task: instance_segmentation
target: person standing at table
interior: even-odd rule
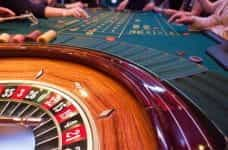
[[[190,25],[190,29],[195,30],[205,30],[209,29],[214,31],[216,33],[228,39],[228,0],[219,0],[215,2],[211,2],[208,0],[196,0],[197,3],[196,3],[200,9],[199,8],[199,12],[204,12],[210,14],[208,17],[202,17],[195,15],[191,13],[184,13],[180,12],[173,15],[169,20],[171,22],[181,23]]]
[[[20,15],[25,13],[27,12],[31,12],[37,17],[57,17],[61,16],[64,17],[69,16],[73,16],[79,18],[87,18],[88,16],[88,15],[82,8],[78,7],[70,8],[71,9],[63,8],[59,8],[48,6],[48,5],[47,1],[41,0],[15,0],[0,0],[0,7],[4,7],[9,9],[13,11],[16,15]]]
[[[193,2],[195,0],[123,0],[116,9],[120,11],[123,10],[126,8],[136,10],[151,11],[155,11],[160,12],[161,8],[165,8],[170,9],[170,10],[173,14],[175,12],[171,10],[188,10],[192,8]]]

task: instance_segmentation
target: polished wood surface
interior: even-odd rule
[[[155,131],[143,106],[129,90],[128,88],[118,81],[103,73],[89,67],[88,66],[65,61],[43,58],[30,58],[26,57],[10,58],[6,57],[0,59],[0,80],[33,80],[53,84],[73,93],[82,101],[91,113],[96,126],[98,139],[96,139],[100,146],[100,150],[130,150],[134,149],[139,150],[147,150],[158,149],[158,144]],[[42,69],[43,74],[36,77]]]
[[[186,98],[165,82],[160,80],[157,76],[154,76],[138,66],[126,60],[104,53],[84,48],[56,45],[24,44],[12,44],[0,44],[0,79],[18,79],[35,80],[54,84],[60,87],[70,91],[79,97],[88,109],[95,123],[94,129],[97,134],[95,138],[97,143],[101,149],[119,149],[157,149],[161,150],[176,149],[181,149],[186,150],[203,148],[206,149],[222,149],[224,140],[216,131],[209,130],[207,125],[198,114],[196,114],[194,109],[186,103]]]

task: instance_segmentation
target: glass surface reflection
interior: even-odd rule
[[[35,140],[34,135],[31,128],[19,125],[11,124],[0,124],[0,149],[5,150],[16,150],[14,149],[21,150],[34,150],[35,148]]]

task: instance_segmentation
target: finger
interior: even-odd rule
[[[175,14],[176,12],[177,14],[177,11],[172,9],[164,9],[164,14],[168,16],[171,16]]]
[[[176,23],[183,24],[192,24],[193,23],[192,18],[193,17],[182,17],[184,18],[180,18],[176,20]]]
[[[82,17],[81,13],[78,9],[80,8],[75,8],[73,11],[74,16],[80,18]]]
[[[186,22],[185,18],[179,18],[181,19],[177,19],[176,18],[175,23],[180,24],[186,24]]]
[[[161,13],[165,10],[159,7],[157,7],[155,6],[153,10],[158,13]]]
[[[5,14],[9,16],[15,16],[15,13],[9,9],[2,7],[0,7],[0,14]]]
[[[13,11],[9,10],[8,11],[10,16],[15,16],[16,15]]]
[[[152,11],[154,9],[155,5],[152,3],[150,3],[146,5],[143,9],[143,11]]]
[[[173,15],[169,18],[168,22],[175,22],[175,20],[181,18],[182,14],[178,13],[177,13]]]
[[[80,2],[78,2],[77,5],[79,8],[83,8],[84,6],[84,4]]]
[[[123,11],[124,9],[123,5],[121,4],[117,7],[117,11]]]
[[[143,9],[143,11],[146,11],[148,9],[146,5]]]
[[[171,16],[168,20],[169,23],[174,22],[176,20],[177,16],[177,14],[175,14]]]
[[[72,12],[72,15],[77,18],[80,18],[81,17],[80,12],[76,9],[75,8]]]
[[[123,11],[126,7],[125,3],[123,6],[122,4],[122,9]]]
[[[117,8],[117,11],[122,11],[126,8],[127,4],[124,0],[122,3],[121,2]]]
[[[88,18],[89,16],[86,11],[80,8],[78,8],[78,12],[79,11],[82,18]]]
[[[123,11],[123,9],[120,5],[119,8],[118,6],[116,10],[119,11]]]
[[[149,7],[145,7],[144,6],[143,11],[152,11],[154,7],[148,6]]]

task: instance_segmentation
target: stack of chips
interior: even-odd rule
[[[11,35],[7,33],[4,33],[0,34],[0,43],[17,43],[32,42],[36,42],[46,44],[50,42],[56,38],[57,34],[57,32],[53,30],[50,30],[42,34],[43,33],[39,30],[35,30],[26,35],[20,34]]]

